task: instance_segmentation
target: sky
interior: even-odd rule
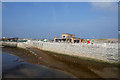
[[[38,39],[45,38],[52,39],[55,37],[61,36],[62,33],[69,33],[73,34],[77,37],[86,39],[87,38],[96,38],[94,39],[103,38],[118,38],[118,4],[114,2],[3,2],[2,7],[2,36],[8,37],[8,38],[12,37],[27,38],[31,38]]]

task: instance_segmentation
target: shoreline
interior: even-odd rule
[[[93,58],[83,57],[83,56],[68,55],[68,54],[56,53],[57,52],[47,51],[47,50],[43,50],[35,47],[32,47],[33,49],[37,49],[39,50],[46,53],[47,54],[51,55],[52,56],[59,59],[59,57],[63,57],[62,59],[62,61],[65,60],[65,62],[69,62],[74,64],[75,63],[75,64],[80,64],[80,62],[78,60],[81,60],[86,62],[87,61],[87,63],[93,63],[94,64],[110,65],[110,66],[116,66],[116,67],[119,67],[120,66],[120,63],[112,63],[112,62],[108,62],[103,60],[99,60],[99,59],[93,59]],[[31,55],[33,55],[37,57],[39,57],[39,56],[37,56],[37,54],[34,52],[30,50],[29,50],[30,48],[21,48],[21,47],[10,47],[10,48],[17,48],[17,49],[22,49],[27,51],[32,54]],[[63,59],[65,57],[66,58],[66,57],[74,60],[73,60],[70,61],[66,59]],[[9,48],[8,46],[7,46]],[[77,60],[77,61],[76,61]]]
[[[44,42],[34,41],[29,41],[31,42],[17,43],[13,43],[15,42],[9,43],[10,42],[6,43],[6,44],[9,48],[12,43],[14,44],[10,47],[13,47],[13,45],[15,46],[16,44],[16,47],[25,49],[28,48],[35,48],[39,49],[43,51],[48,51],[52,53],[59,54],[67,56],[71,56],[77,58],[82,58],[87,60],[90,61],[92,60],[93,61],[105,63],[116,64],[120,64],[118,58],[119,57],[113,57],[119,54],[117,52],[116,50],[118,49],[113,47],[115,46],[111,46],[111,44],[107,45],[102,44],[98,45],[98,44],[93,45],[79,44],[73,44],[57,43]],[[108,53],[112,50],[113,53]],[[109,57],[112,60],[108,60]],[[100,53],[100,52],[105,52],[101,54]],[[86,49],[88,51],[83,51]],[[118,60],[117,62],[114,60]],[[106,56],[109,55],[111,56]],[[71,50],[72,48],[72,52]],[[107,54],[106,52],[107,50]],[[86,52],[88,53],[85,53]]]
[[[95,59],[94,58],[83,57],[83,56],[67,55],[68,54],[56,53],[56,52],[52,52],[52,51],[41,50],[41,51],[43,51],[43,52],[48,52],[50,55],[55,55],[55,58],[57,54],[59,56],[60,55],[60,56],[71,57],[71,58],[80,59],[80,60],[84,60],[84,61],[92,62],[92,63],[94,62],[99,64],[108,64],[108,65],[120,66],[120,63],[112,63],[112,62],[108,62],[103,60]],[[73,61],[73,63],[77,63],[77,62]],[[39,49],[40,50],[40,49]],[[79,63],[79,62],[78,63]]]

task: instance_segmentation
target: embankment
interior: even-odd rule
[[[118,53],[118,43],[94,43],[93,45],[91,44],[87,44],[81,43],[81,44],[65,43],[61,43],[49,42],[33,41],[30,41],[26,42],[20,42],[16,43],[12,42],[10,43],[17,44],[16,47],[24,48],[28,47],[32,47],[47,51],[55,52],[55,53],[67,55],[78,57],[83,57],[93,59],[99,60],[111,63],[117,63],[119,62]],[[8,44],[10,45],[12,44],[7,43],[8,46]]]
[[[1,47],[2,46],[11,47],[17,47],[17,42],[0,42]]]

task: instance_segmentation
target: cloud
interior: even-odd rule
[[[118,6],[117,2],[91,2],[92,8],[92,9],[97,10],[112,11],[114,11],[118,10]]]

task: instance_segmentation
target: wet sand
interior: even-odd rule
[[[54,69],[65,72],[67,74],[72,76],[70,77],[85,78],[118,78],[119,73],[119,69],[118,66],[110,64],[104,63],[94,62],[96,61],[85,60],[81,58],[80,60],[80,58],[76,58],[69,56],[57,54],[45,51],[41,51],[41,50],[35,48],[31,48],[30,50],[30,48],[26,50],[18,48],[6,48],[8,47],[4,48],[3,49],[2,51],[6,53],[18,56],[22,61],[30,63],[34,65],[42,65],[52,69]]]

